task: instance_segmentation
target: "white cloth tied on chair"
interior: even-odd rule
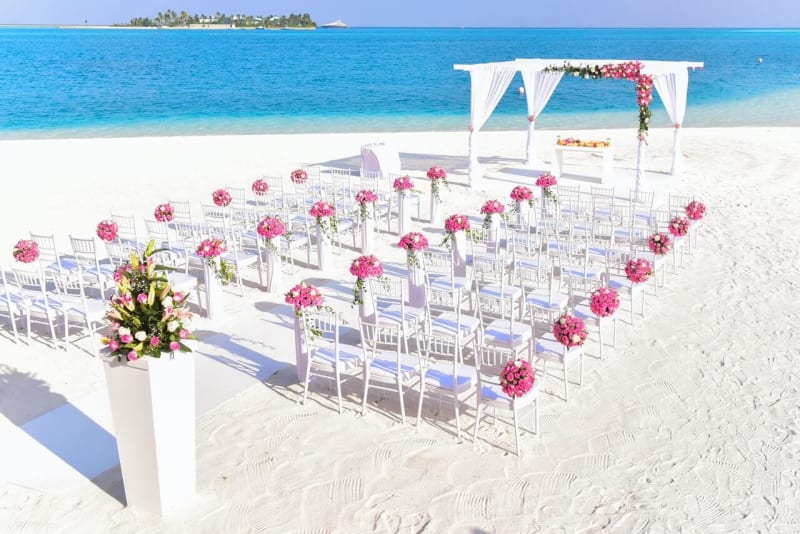
[[[375,173],[381,179],[388,179],[390,173],[395,174],[401,174],[401,164],[398,151],[384,143],[373,143],[361,146],[361,168],[362,172]]]

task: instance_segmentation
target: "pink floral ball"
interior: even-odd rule
[[[96,235],[101,239],[105,241],[110,242],[117,238],[118,232],[118,227],[117,223],[112,220],[103,220],[98,223],[96,230]]]
[[[372,277],[378,277],[382,276],[384,271],[381,261],[374,255],[364,255],[353,261],[349,269],[351,274],[362,280]]]
[[[588,336],[588,332],[583,321],[579,318],[569,314],[562,314],[553,324],[553,333],[556,339],[562,344],[568,347],[582,346]]]
[[[535,371],[527,360],[521,359],[509,361],[501,372],[500,378],[502,391],[508,396],[513,398],[522,396],[531,391],[535,381]]]
[[[616,291],[612,289],[603,287],[592,292],[590,300],[590,308],[593,313],[599,317],[606,317],[610,316],[616,312],[620,305],[620,300]]]
[[[174,217],[174,208],[168,203],[164,203],[157,206],[154,211],[154,217],[157,221],[162,222],[169,222],[173,221]]]
[[[262,179],[258,179],[253,182],[251,189],[253,193],[258,196],[263,196],[267,194],[269,189],[269,183]]]
[[[218,189],[212,193],[212,199],[215,205],[222,207],[228,206],[231,202],[232,198],[229,192],[223,189]]]
[[[32,240],[19,240],[14,247],[12,253],[14,258],[18,261],[24,263],[31,263],[37,260],[40,254],[38,244]]]
[[[653,268],[650,262],[643,258],[636,258],[630,260],[626,263],[625,270],[626,275],[629,280],[635,283],[641,283],[646,282],[653,273]]]

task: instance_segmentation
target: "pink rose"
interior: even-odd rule
[[[120,341],[123,343],[129,343],[133,341],[133,337],[129,334],[125,334],[125,335],[120,336]]]
[[[160,341],[160,340],[157,336],[153,336],[150,341],[151,348],[152,347],[156,347],[159,345]]]
[[[109,349],[113,352],[118,350],[120,346],[120,344],[118,340],[112,339],[109,343],[108,345]]]
[[[172,341],[169,345],[170,350],[174,352],[179,350],[180,348],[180,343],[176,341]]]
[[[137,355],[136,351],[132,350],[127,354],[127,359],[130,361],[134,361],[138,359],[138,355]]]
[[[185,329],[181,329],[179,332],[179,336],[181,339],[185,339],[189,337],[190,333],[189,331]]]
[[[141,304],[146,304],[148,300],[148,295],[144,293],[139,293],[141,294],[137,295],[137,301]]]

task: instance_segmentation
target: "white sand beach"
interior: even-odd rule
[[[398,422],[399,404],[393,393],[371,393],[367,413],[361,416],[361,378],[347,382],[344,414],[337,414],[335,392],[316,382],[304,407],[295,374],[290,309],[279,296],[262,291],[251,274],[244,297],[226,291],[223,317],[195,322],[206,363],[198,365],[197,498],[184,508],[164,518],[125,505],[101,363],[73,344],[66,350],[49,348],[43,341],[14,344],[3,322],[0,351],[0,532],[230,533],[491,532],[800,532],[800,375],[796,361],[800,353],[800,187],[796,182],[800,128],[728,128],[683,130],[684,174],[670,177],[672,131],[655,129],[650,133],[644,189],[656,190],[656,204],[666,208],[668,193],[694,195],[709,207],[703,232],[693,255],[647,301],[645,316],[630,326],[626,310],[618,324],[616,346],[599,359],[596,337],[588,341],[584,386],[572,386],[569,404],[560,397],[564,382],[548,376],[540,393],[541,433],[533,435],[533,414],[523,413],[522,456],[514,456],[514,430],[505,418],[494,425],[484,417],[477,445],[473,446],[474,397],[463,405],[461,423],[467,437],[458,443],[450,405],[426,398],[422,424]],[[487,176],[471,189],[466,187],[467,132],[375,133],[0,141],[0,170],[5,190],[0,199],[0,266],[10,269],[12,246],[30,232],[55,233],[62,249],[69,250],[68,235],[92,236],[97,222],[116,212],[144,218],[168,198],[208,204],[212,190],[226,186],[247,187],[261,175],[283,176],[288,189],[290,171],[306,163],[358,168],[360,146],[382,140],[399,150],[405,170],[420,178],[430,165],[443,165],[450,173],[452,192],[445,195],[446,212],[475,215],[488,197],[505,201],[516,182],[532,186],[534,178],[519,172],[525,155],[525,132],[482,132],[478,141]],[[613,140],[617,194],[627,196],[636,164],[635,131],[537,131],[537,157],[548,161],[556,135]],[[335,273],[306,269],[284,277],[285,289],[305,278],[321,288],[332,306],[350,315],[356,329],[349,262],[361,254],[348,249],[334,259]],[[378,255],[386,262],[404,262],[395,235],[381,235]],[[406,412],[416,414],[417,386],[406,389]],[[431,236],[441,232],[422,219],[413,226]],[[590,157],[578,171],[599,172]]]

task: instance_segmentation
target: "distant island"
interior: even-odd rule
[[[256,29],[260,28],[267,29],[316,29],[317,25],[308,13],[284,15],[271,15],[261,16],[242,14],[226,14],[217,12],[213,15],[199,14],[189,15],[185,10],[178,13],[169,9],[164,12],[159,12],[154,18],[140,17],[133,18],[127,23],[114,24],[113,27],[136,27],[140,28],[155,27],[182,28],[243,28]]]

